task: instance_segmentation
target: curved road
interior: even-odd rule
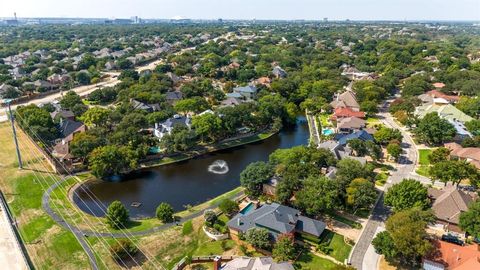
[[[389,178],[383,190],[387,190],[390,186],[399,182],[405,178],[413,178],[425,184],[431,184],[431,180],[425,177],[420,176],[414,173],[416,167],[418,156],[418,151],[414,142],[409,133],[395,122],[390,114],[383,112],[378,115],[383,118],[382,121],[385,125],[400,130],[403,136],[402,145],[404,153],[401,157],[395,170]],[[380,228],[384,226],[383,224],[388,216],[390,210],[383,203],[384,191],[382,191],[379,199],[375,206],[369,219],[363,230],[361,235],[352,251],[349,261],[357,270],[372,270],[370,269],[366,269],[364,260],[374,260],[378,258],[364,257],[375,235]],[[370,262],[368,265],[376,264],[376,262]]]

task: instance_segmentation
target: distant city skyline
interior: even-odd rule
[[[480,21],[480,0],[344,0],[205,0],[62,0],[0,0],[0,17],[13,17],[14,12],[20,17],[57,17],[80,18],[129,18],[135,16],[147,19],[170,19],[175,18],[204,19],[271,19],[292,20],[296,19],[319,20],[326,18],[330,20],[468,20]]]

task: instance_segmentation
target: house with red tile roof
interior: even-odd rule
[[[362,118],[362,120],[366,116],[364,112],[359,111],[355,111],[350,108],[349,108],[340,107],[335,109],[333,115],[331,116],[331,120],[334,121],[336,121],[342,118],[346,118],[353,117]]]
[[[436,89],[440,89],[446,86],[444,85],[446,84],[439,82],[435,82],[437,83],[433,83],[433,85]]]
[[[480,269],[480,255],[479,246],[476,244],[461,246],[443,241],[434,241],[433,244],[435,251],[431,255],[424,259],[423,264],[423,269],[432,270],[442,270],[446,269],[453,270],[469,270]]]
[[[460,144],[456,143],[452,142],[454,143],[447,143],[443,145],[450,150],[450,156],[456,158],[460,159],[465,160],[479,169],[480,169],[480,148],[474,147],[469,147],[463,148]]]
[[[459,101],[460,97],[455,95],[448,95],[437,90],[431,90],[419,96],[419,97],[424,103],[428,103],[443,104],[455,103]]]

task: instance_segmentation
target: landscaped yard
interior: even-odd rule
[[[310,253],[302,253],[300,257],[298,259],[294,264],[295,269],[316,270],[327,270],[334,269],[337,265],[331,261],[327,259],[316,256]]]
[[[325,244],[330,250],[327,255],[328,255],[334,258],[338,261],[340,262],[344,262],[344,260],[348,258],[350,251],[353,247],[345,242],[344,236],[333,232],[329,230],[325,230],[322,234],[320,238],[321,238],[321,240],[320,244]]]
[[[429,165],[430,163],[428,159],[428,157],[432,151],[432,149],[419,149],[419,164],[422,165]]]

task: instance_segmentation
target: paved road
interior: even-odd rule
[[[8,214],[3,203],[0,202],[0,264],[0,268],[5,269],[18,270],[22,270],[29,269],[28,265],[23,255],[22,250],[13,230]]]
[[[399,182],[405,178],[413,178],[418,180],[431,182],[423,177],[414,174],[418,156],[418,152],[416,146],[408,132],[397,125],[393,120],[392,116],[388,113],[381,113],[378,115],[382,118],[382,122],[386,125],[400,130],[403,136],[402,145],[404,152],[395,170],[389,178],[385,186],[386,191],[390,186]],[[365,255],[373,239],[375,234],[383,224],[388,216],[389,210],[383,203],[384,192],[382,191],[379,199],[372,212],[372,214],[354,248],[350,258],[350,263],[359,270],[363,270],[364,261],[365,260],[375,260],[371,256],[367,257]],[[373,265],[373,262],[369,261],[364,263],[367,265]],[[370,269],[364,269],[365,270],[372,270]]]

